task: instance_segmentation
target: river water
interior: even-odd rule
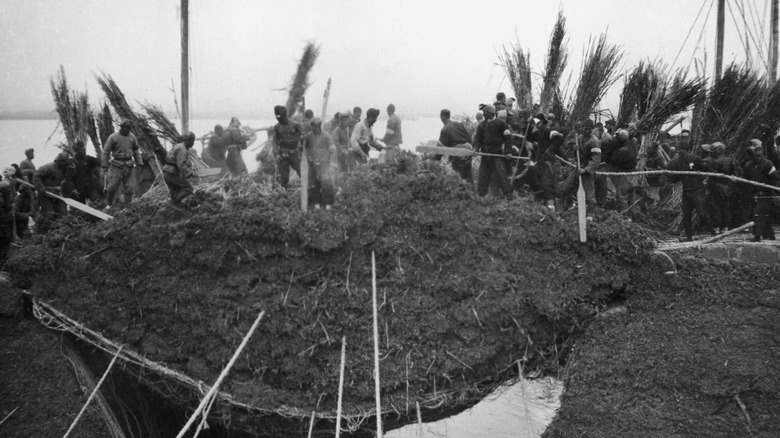
[[[530,438],[540,436],[552,419],[559,406],[563,388],[562,381],[546,378],[533,380],[526,379],[502,386],[472,408],[457,415],[436,422],[411,425],[388,432],[385,436],[393,438],[445,437],[449,438],[484,437]],[[31,147],[35,148],[35,165],[39,167],[52,161],[60,150],[55,146],[65,141],[65,135],[56,120],[0,120],[0,166],[4,167],[12,163],[18,163],[24,159],[24,150]],[[415,146],[437,138],[442,125],[439,119],[434,117],[402,121],[402,129],[404,140],[403,149],[414,150]],[[228,120],[194,119],[191,123],[191,130],[199,137],[212,130],[217,123],[227,127]],[[250,172],[257,170],[254,150],[265,140],[264,133],[260,132],[257,139],[243,155]],[[242,121],[244,125],[259,128],[272,125],[274,120],[248,119]],[[386,119],[378,121],[374,127],[374,133],[381,138],[385,129]],[[87,148],[89,155],[95,154],[90,143]],[[195,147],[200,154],[202,147],[199,143]]]

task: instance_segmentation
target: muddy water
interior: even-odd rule
[[[460,438],[489,437],[524,438],[539,437],[553,418],[560,405],[560,399],[563,389],[563,383],[557,379],[546,378],[533,380],[524,380],[501,387],[472,408],[455,416],[431,423],[424,423],[420,425],[410,425],[385,433],[387,438]]]

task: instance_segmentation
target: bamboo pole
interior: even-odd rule
[[[100,380],[91,393],[86,402],[75,419],[74,420],[69,428],[66,432],[63,438],[67,438],[73,430],[84,413],[92,400],[96,395],[99,389],[109,373],[123,348],[124,347],[120,347],[116,352],[113,358]]]
[[[312,438],[313,434],[313,429],[315,421],[315,411],[312,411],[311,417],[308,434],[308,438]]]
[[[246,345],[248,341],[258,326],[265,312],[261,311],[257,318],[228,363],[219,376],[216,382],[210,389],[188,421],[180,431],[176,437],[177,438],[182,438],[187,431],[194,422],[201,411],[203,411],[210,399],[215,396],[220,385]]]
[[[725,0],[718,0],[717,20],[716,45],[715,72],[715,80],[719,81],[722,75],[723,54],[724,40],[725,14]]]
[[[778,51],[778,20],[780,13],[780,0],[771,0],[771,29],[769,61],[769,79],[771,86],[775,83],[777,79]]]
[[[182,133],[189,131],[189,53],[189,0],[181,0],[181,76],[182,120]]]
[[[738,227],[721,234],[696,242],[702,244],[707,243],[711,243],[722,239],[726,237],[731,235],[736,234],[756,224],[752,221]]]
[[[422,438],[423,436],[423,425],[420,408],[419,401],[416,401],[417,421],[417,432],[418,438]]]
[[[347,337],[342,336],[342,342],[341,361],[340,368],[339,386],[338,401],[337,409],[336,428],[336,438],[339,438],[340,434],[341,426],[342,406],[343,394],[343,390],[345,367],[346,338]]]
[[[383,435],[382,430],[381,411],[380,388],[379,352],[378,316],[377,313],[377,298],[375,254],[372,250],[372,286],[373,292],[372,296],[373,308],[373,325],[374,347],[374,358],[375,396],[376,406],[377,428],[377,438],[382,438]]]

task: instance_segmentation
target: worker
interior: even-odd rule
[[[395,105],[390,103],[387,107],[388,118],[386,126],[386,131],[382,140],[387,146],[389,150],[399,151],[403,140],[400,118],[395,113]]]
[[[763,239],[770,240],[775,240],[775,235],[769,219],[773,208],[773,201],[780,191],[756,186],[751,186],[753,198],[753,218],[754,224],[752,241],[757,242]],[[780,176],[772,162],[765,157],[762,142],[757,139],[751,139],[747,151],[750,158],[744,167],[744,174],[746,179],[762,184],[780,187]]]
[[[299,148],[303,134],[301,124],[289,119],[287,115],[287,110],[284,106],[278,105],[274,107],[274,111],[277,122],[273,129],[274,135],[274,154],[277,158],[277,171],[279,182],[282,187],[287,188],[290,176],[290,167],[300,176],[301,171],[300,166],[301,157]]]
[[[474,147],[471,144],[471,137],[463,124],[451,120],[451,111],[443,108],[440,112],[440,119],[443,124],[438,141],[442,146],[456,148],[461,148],[470,150]],[[459,174],[461,178],[469,182],[473,181],[472,172],[472,159],[471,155],[462,157],[450,155],[448,158],[453,170]],[[440,160],[442,155],[438,155],[435,159]]]
[[[121,123],[119,132],[114,133],[109,136],[104,147],[101,162],[104,173],[108,175],[107,200],[106,210],[112,209],[117,191],[121,185],[124,191],[125,205],[130,205],[135,191],[135,166],[143,166],[143,161],[139,145],[135,135],[130,132],[133,123],[127,120]]]
[[[711,217],[713,221],[713,225],[717,231],[722,233],[727,231],[731,226],[732,209],[734,205],[736,196],[735,184],[727,178],[710,178],[710,199]],[[712,142],[710,157],[712,160],[712,171],[726,175],[740,177],[742,169],[738,161],[734,158],[725,155],[725,145],[720,142]]]
[[[338,158],[341,171],[346,171],[351,169],[350,164],[355,161],[350,159],[349,145],[350,137],[350,129],[351,111],[339,112],[339,119],[338,124],[331,132],[331,136],[338,152]]]
[[[15,167],[9,166],[3,170],[0,180],[0,263],[7,259],[11,245],[15,238],[14,232],[15,218],[14,210],[15,206],[15,192],[14,188],[15,184],[13,180],[16,172]]]
[[[62,185],[65,179],[65,175],[69,162],[70,158],[68,153],[63,151],[56,156],[54,162],[46,164],[37,169],[33,177],[33,183],[38,192],[39,212],[39,216],[37,220],[37,232],[42,233],[47,232],[58,218],[67,215],[67,208],[65,203],[61,200],[46,194],[46,192],[57,195],[62,195]]]
[[[247,172],[247,167],[240,152],[248,148],[247,137],[240,131],[241,123],[237,117],[232,117],[228,127],[224,132],[223,141],[227,151],[227,156],[225,159],[225,166],[232,176],[237,176]]]
[[[304,140],[304,152],[307,158],[309,169],[309,202],[316,210],[323,206],[329,210],[334,202],[336,188],[335,183],[335,174],[338,169],[338,151],[330,135],[322,131],[322,120],[318,118],[313,118],[311,124],[312,132],[307,135]]]
[[[64,196],[74,199],[84,204],[88,200],[95,204],[99,200],[98,189],[100,186],[100,180],[101,162],[97,158],[87,155],[84,143],[80,139],[73,145],[74,156],[71,160],[65,174],[64,192]]]
[[[350,138],[350,151],[357,160],[361,163],[366,163],[368,159],[370,147],[380,151],[384,150],[387,146],[383,142],[375,137],[372,131],[372,127],[378,118],[380,111],[375,108],[370,108],[367,112],[367,117],[355,126]]]
[[[511,132],[506,122],[496,118],[496,110],[494,105],[485,105],[482,109],[484,120],[478,125],[474,140],[474,147],[476,151],[496,155],[508,155],[511,148]],[[512,189],[508,177],[506,164],[507,158],[490,156],[481,156],[478,180],[478,196],[487,196],[492,176],[496,173],[496,179],[505,198],[512,199]]]
[[[34,148],[29,148],[24,151],[26,158],[20,162],[19,167],[22,171],[23,176],[26,181],[31,183],[33,175],[36,171],[36,167],[32,161],[34,158]]]
[[[588,220],[592,220],[592,212],[596,205],[595,186],[595,177],[596,171],[601,162],[601,152],[600,143],[593,133],[593,121],[587,118],[581,125],[580,137],[575,132],[574,137],[575,144],[572,153],[575,157],[575,163],[577,159],[577,143],[579,143],[579,154],[578,158],[579,164],[578,168],[571,172],[563,183],[558,191],[558,195],[563,199],[567,208],[571,203],[574,195],[579,185],[580,175],[585,194],[588,214]]]
[[[222,175],[228,171],[225,163],[227,150],[227,146],[224,135],[225,131],[221,124],[217,124],[214,128],[213,134],[209,137],[207,146],[203,152],[202,156],[204,163],[213,168],[218,168],[222,169]]]
[[[668,177],[669,182],[674,183],[681,181],[683,190],[681,207],[683,224],[685,235],[679,239],[683,242],[693,241],[693,234],[692,215],[695,210],[712,236],[717,234],[713,227],[706,204],[705,195],[704,177],[696,175],[685,175],[673,174]],[[668,165],[668,170],[679,171],[707,172],[709,169],[705,161],[691,152],[691,144],[687,141],[680,141],[677,146],[678,154]]]
[[[163,177],[171,196],[171,203],[177,206],[181,204],[183,200],[192,194],[194,190],[192,185],[188,179],[194,176],[191,165],[189,161],[189,151],[193,146],[195,142],[195,134],[191,132],[185,132],[182,136],[182,142],[175,145],[171,150],[167,152],[163,169]]]

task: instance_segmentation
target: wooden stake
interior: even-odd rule
[[[341,364],[340,367],[339,390],[338,398],[336,426],[336,438],[339,438],[340,434],[341,427],[340,426],[341,422],[342,410],[343,390],[345,367],[346,337],[345,339],[345,335],[342,339]]]
[[[312,411],[310,425],[308,434],[308,438],[312,438],[313,433],[313,429],[315,421],[315,411]]]
[[[308,159],[307,161],[305,146],[304,147],[300,165],[301,173],[300,171],[301,181],[301,208],[304,213],[306,213],[308,208],[308,196],[309,174],[309,170]]]
[[[421,416],[421,412],[420,408],[419,401],[416,401],[417,416],[418,432],[418,438],[422,438],[423,434],[423,424]]]
[[[115,354],[112,360],[98,383],[95,387],[77,416],[74,420],[69,428],[66,432],[63,438],[67,438],[75,427],[88,406],[97,393],[100,387],[104,381],[110,371],[123,348],[124,347],[120,347]]]
[[[377,313],[377,296],[376,277],[375,254],[372,250],[372,264],[373,314],[374,355],[374,360],[375,370],[374,368],[375,386],[376,414],[377,420],[377,438],[382,438],[383,434],[382,432],[381,411],[380,388],[379,352],[378,316]]]
[[[233,355],[229,362],[223,370],[215,383],[201,401],[199,405],[188,421],[176,436],[176,438],[182,438],[201,412],[216,394],[220,385],[245,347],[251,337],[258,326],[260,321],[264,315],[264,310],[258,316],[250,329]]]

